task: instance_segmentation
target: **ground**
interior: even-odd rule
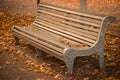
[[[53,78],[51,78],[46,75],[42,73],[37,73],[30,71],[29,72],[26,68],[26,64],[25,61],[29,60],[26,58],[26,57],[22,59],[22,58],[15,57],[11,56],[7,53],[6,52],[2,52],[1,54],[0,52],[0,80],[56,80]],[[16,61],[17,58],[17,63]]]
[[[74,72],[73,76],[67,76],[64,74],[66,70],[67,71],[64,63],[56,58],[46,54],[41,58],[35,58],[38,56],[36,56],[34,48],[30,45],[28,44],[24,44],[24,41],[20,41],[20,45],[14,45],[14,40],[13,36],[11,32],[11,27],[14,25],[25,26],[29,25],[34,21],[35,17],[31,16],[27,16],[19,14],[12,13],[10,12],[6,12],[0,11],[0,80],[119,80],[120,78],[120,53],[120,38],[116,37],[117,36],[106,35],[105,38],[105,48],[104,46],[105,51],[104,56],[105,54],[105,64],[106,70],[107,71],[103,72],[99,70],[98,61],[98,56],[96,55],[94,55],[86,57],[80,57],[75,60],[74,68]],[[115,18],[116,16],[118,22],[114,24],[116,28],[117,27],[120,27],[120,25],[119,16],[115,15]],[[116,10],[118,10],[118,7],[116,7]],[[106,9],[108,10],[106,12],[110,10]],[[104,10],[103,10],[104,12],[106,11]],[[32,59],[31,57],[32,55]]]

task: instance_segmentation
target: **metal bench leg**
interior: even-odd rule
[[[105,70],[104,63],[104,50],[102,50],[99,55],[99,63],[100,69],[104,71]]]
[[[73,69],[74,59],[65,59],[65,63],[67,67],[68,71],[64,74],[68,75],[72,75],[73,73]]]
[[[68,70],[66,73],[66,75],[72,75],[73,73],[73,67],[75,56],[73,53],[75,52],[73,51],[69,50],[64,53],[64,58],[66,66]]]
[[[15,42],[14,43],[15,45],[19,45],[19,38],[18,38],[14,36]]]
[[[35,48],[36,52],[37,52],[37,56],[40,57],[42,57],[43,51],[37,48]]]

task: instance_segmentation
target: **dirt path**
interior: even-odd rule
[[[0,52],[0,80],[56,80],[52,78],[51,78],[46,75],[42,73],[36,73],[32,71],[28,71],[26,67],[26,63],[25,62],[29,59],[27,57],[23,58],[14,57],[9,55],[8,53],[4,52]],[[19,59],[17,61],[14,59]]]

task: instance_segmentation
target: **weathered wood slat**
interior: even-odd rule
[[[80,15],[76,15],[71,13],[65,13],[65,12],[62,12],[58,10],[50,9],[49,8],[40,7],[40,10],[44,10],[44,11],[50,12],[50,13],[54,13],[54,14],[61,15],[61,16],[65,16],[65,17],[72,18],[72,19],[78,19],[78,20],[86,21],[86,22],[91,22],[91,23],[94,23],[100,25],[101,24],[101,20],[100,19],[95,19],[91,17],[86,17],[86,16],[83,16],[81,15],[81,16]],[[38,11],[39,12],[39,11]],[[38,13],[39,14],[39,13]],[[42,14],[42,13],[41,14]]]
[[[93,14],[95,15],[89,13],[89,14],[84,13],[86,12],[78,12],[74,10],[66,9],[60,8],[52,5],[52,6],[45,4],[39,4],[39,7],[37,8],[43,7],[50,8],[48,9],[53,9],[65,12],[74,14],[78,15],[82,16],[80,15],[90,17],[97,19],[103,19],[104,15]]]
[[[79,39],[85,41],[89,43],[95,43],[96,40],[94,40],[87,38],[81,36],[70,32],[71,31],[68,31],[57,28],[55,28],[59,26],[43,21],[44,20],[37,20],[36,23],[40,24],[47,27],[51,28],[53,30],[58,31],[57,34],[59,32],[65,34],[66,34]],[[39,22],[37,22],[37,21],[38,21]]]
[[[33,44],[31,45],[37,48],[42,48],[40,49],[44,51],[45,48],[47,50],[44,52],[48,52],[47,53],[52,55],[56,57],[61,60],[64,60],[62,56],[62,53],[60,53],[55,50],[43,45],[43,44],[35,42],[36,41],[30,40],[32,39],[26,36],[24,37],[25,36],[20,33],[15,34],[17,33],[15,32],[13,32],[14,36],[20,37],[20,38],[25,40],[26,41],[30,44]],[[55,53],[57,54],[52,54]]]
[[[47,45],[47,42],[50,47],[50,44],[54,46],[50,48],[53,48],[55,50],[61,52],[64,46],[65,47],[64,45],[60,44],[58,42],[57,43],[54,42],[54,43],[52,43],[53,41],[52,42],[48,35],[48,39],[43,39],[44,37],[43,36],[46,36],[45,33],[41,33],[44,32],[44,31],[39,32],[39,36],[38,36],[38,33],[35,32],[34,30],[33,31],[30,31],[26,29],[23,30],[23,28],[18,27],[16,28],[15,32],[17,32],[17,33],[21,33],[23,36],[29,35],[31,37],[32,40],[33,38],[37,40],[39,44],[39,40],[42,41],[44,44],[43,45]],[[28,34],[28,33],[31,33],[31,34]],[[47,40],[49,40],[48,42]],[[60,47],[60,45],[62,46]],[[55,45],[56,47],[54,47]],[[58,47],[57,49],[56,47]],[[56,40],[53,40],[56,41]],[[23,38],[23,39],[25,39]],[[35,34],[34,33],[35,33]],[[50,33],[49,33],[50,34]],[[32,36],[32,37],[31,37]],[[40,42],[41,43],[41,42]],[[56,44],[57,44],[57,45]]]
[[[61,36],[66,38],[77,42],[78,43],[86,43],[86,41],[78,39],[72,36],[62,33],[59,32],[55,30],[53,30],[49,28],[45,27],[41,26],[42,25],[38,23],[33,25],[43,29],[53,33]],[[94,45],[92,43],[88,43],[89,47],[90,46]],[[47,26],[49,27],[48,24]],[[43,25],[45,26],[45,24]]]
[[[75,27],[76,28],[82,29],[81,28],[85,30],[88,30],[92,32],[99,32],[99,28],[93,28],[95,27],[94,26],[90,26],[78,23],[74,22],[68,20],[62,19],[55,17],[47,15],[41,15],[43,14],[39,15],[39,13],[37,18],[39,19],[39,18],[52,20],[55,21],[54,23],[58,22],[63,24],[64,26],[64,24]],[[94,33],[90,34],[93,35],[94,35]],[[92,28],[90,27],[94,27]]]
[[[81,20],[70,18],[69,18],[65,16],[59,15],[49,12],[43,10],[39,10],[39,12],[41,12],[45,14],[46,14],[57,17],[61,18],[72,21],[77,22],[83,24],[81,23],[94,26],[98,27],[102,27],[101,26],[95,23],[93,23]]]
[[[44,14],[44,16],[43,15],[36,17],[39,18],[35,20],[42,20],[47,22],[53,24],[57,25],[57,28],[72,32],[72,33],[87,37],[91,39],[96,40],[96,39],[98,35],[95,33],[100,31],[97,29],[93,29],[95,28],[88,27],[84,25],[75,24],[74,22],[74,24],[71,22],[66,21],[58,19],[56,21],[56,18],[50,18],[49,16],[45,16]],[[72,25],[69,25],[70,24]],[[84,29],[84,30],[83,31],[83,29]],[[95,31],[97,32],[94,32]]]

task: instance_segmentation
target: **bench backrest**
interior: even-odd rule
[[[55,34],[61,35],[62,36],[68,39],[73,40],[79,43],[86,43],[90,46],[91,46],[101,37],[99,36],[104,36],[106,28],[106,22],[108,22],[108,20],[106,20],[106,16],[101,15],[97,15],[89,13],[76,11],[62,8],[57,7],[45,4],[39,4],[38,9],[37,17],[35,22],[32,24],[37,27],[42,28],[51,32]],[[103,30],[105,31],[102,31]]]

